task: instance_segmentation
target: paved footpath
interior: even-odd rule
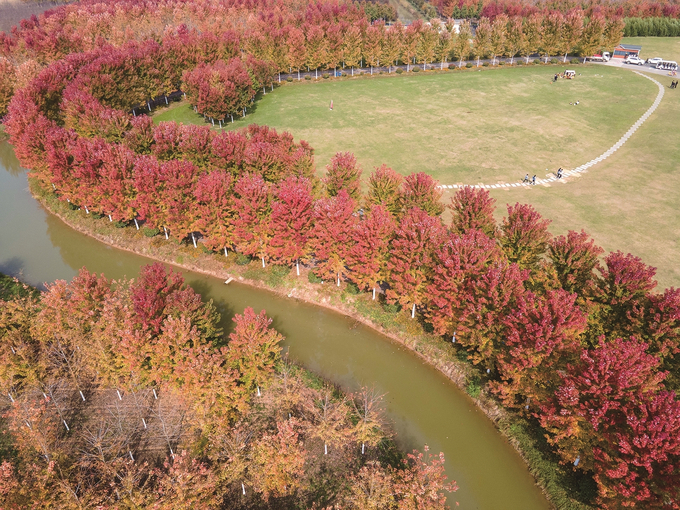
[[[650,107],[621,138],[621,139],[600,156],[578,167],[571,170],[563,170],[563,177],[575,176],[586,170],[607,158],[619,149],[651,115],[656,109],[664,96],[665,90],[663,85],[653,78],[634,70],[633,72],[650,80],[658,86],[659,91],[654,102]],[[477,188],[496,189],[505,189],[532,186],[532,182],[519,182],[517,183],[483,184],[470,184],[440,185],[439,187],[443,189],[452,189],[470,186]],[[536,179],[536,184],[548,185],[559,180],[554,175],[543,179]]]

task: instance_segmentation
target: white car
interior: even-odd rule
[[[636,56],[629,56],[624,59],[624,63],[628,64],[643,65],[644,65],[644,61],[638,57]]]
[[[653,58],[647,59],[645,63],[647,64],[654,65],[654,66],[662,62],[664,60],[660,57],[655,57]]]

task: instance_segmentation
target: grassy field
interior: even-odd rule
[[[445,183],[514,180],[524,173],[578,165],[605,151],[652,102],[657,90],[654,84],[628,70],[594,66],[577,66],[581,76],[575,81],[548,82],[556,67],[514,69],[344,81],[286,85],[258,101],[256,111],[245,120],[271,125],[310,141],[317,151],[317,165],[321,171],[334,151],[354,150],[366,172],[383,161],[403,173],[425,170]],[[529,202],[551,221],[553,234],[584,229],[605,249],[631,252],[657,268],[660,287],[680,286],[680,209],[677,205],[680,182],[680,90],[666,89],[666,94],[659,108],[619,151],[581,176],[550,187],[493,191],[501,217],[506,203]],[[651,53],[680,60],[671,53],[675,40],[651,38],[635,42]],[[185,104],[163,112],[155,119],[203,122]],[[333,95],[335,111],[328,111],[328,96]],[[671,77],[653,76],[667,87]],[[582,102],[578,107],[568,106],[576,98]],[[453,191],[445,191],[444,199],[448,201]]]
[[[514,182],[526,173],[544,175],[546,169],[571,168],[593,159],[614,143],[652,103],[656,92],[653,83],[628,71],[594,66],[577,66],[579,76],[574,80],[561,80],[552,84],[552,75],[564,68],[553,66],[529,66],[524,68],[434,73],[393,76],[286,84],[274,92],[259,98],[253,112],[226,128],[236,129],[251,123],[263,124],[291,132],[296,138],[308,141],[315,149],[318,169],[322,169],[337,151],[352,151],[367,172],[384,163],[403,174],[425,170],[444,184]],[[188,123],[204,123],[185,102],[155,116],[156,121],[173,120]],[[328,107],[331,99],[335,103],[333,112]],[[570,106],[577,100],[581,101],[578,106]]]
[[[660,57],[665,59],[680,62],[680,37],[630,37],[622,39],[622,43],[643,46],[640,55],[643,59],[656,57]]]
[[[666,93],[658,109],[627,143],[613,155],[573,181],[551,187],[537,187],[527,190],[491,191],[500,204],[522,202],[532,203],[543,215],[553,220],[551,231],[558,234],[571,230],[585,229],[605,249],[629,252],[641,257],[645,262],[658,268],[657,276],[661,287],[680,286],[680,208],[678,204],[680,196],[680,90],[669,90],[671,78],[654,75],[655,79],[666,85]]]

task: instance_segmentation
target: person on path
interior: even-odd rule
[[[536,183],[536,175],[534,175],[532,179],[532,185],[535,185]]]
[[[522,182],[529,182],[530,178],[529,180],[529,174],[527,173],[524,178]]]
[[[560,167],[557,172],[557,179],[561,179],[562,177],[562,173],[563,171],[561,167]]]

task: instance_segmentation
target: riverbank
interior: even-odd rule
[[[485,378],[472,366],[457,357],[461,354],[450,344],[443,342],[441,338],[426,333],[419,322],[378,300],[374,302],[369,294],[357,294],[354,286],[311,283],[307,280],[308,268],[302,268],[299,278],[294,270],[273,266],[263,268],[259,260],[250,261],[230,253],[228,257],[210,253],[199,248],[183,245],[173,240],[165,240],[163,234],[147,237],[156,233],[140,225],[140,231],[134,227],[119,228],[105,217],[96,218],[82,210],[74,210],[66,203],[61,201],[50,191],[41,188],[32,180],[29,187],[34,196],[52,213],[72,228],[110,246],[174,265],[184,269],[227,280],[230,278],[277,294],[336,311],[367,325],[389,337],[394,342],[405,346],[422,360],[435,368],[474,397],[475,402],[522,455],[539,484],[557,508],[592,508],[578,503],[582,496],[578,491],[583,479],[576,479],[571,468],[558,465],[541,436],[529,421],[504,411],[485,390]]]

